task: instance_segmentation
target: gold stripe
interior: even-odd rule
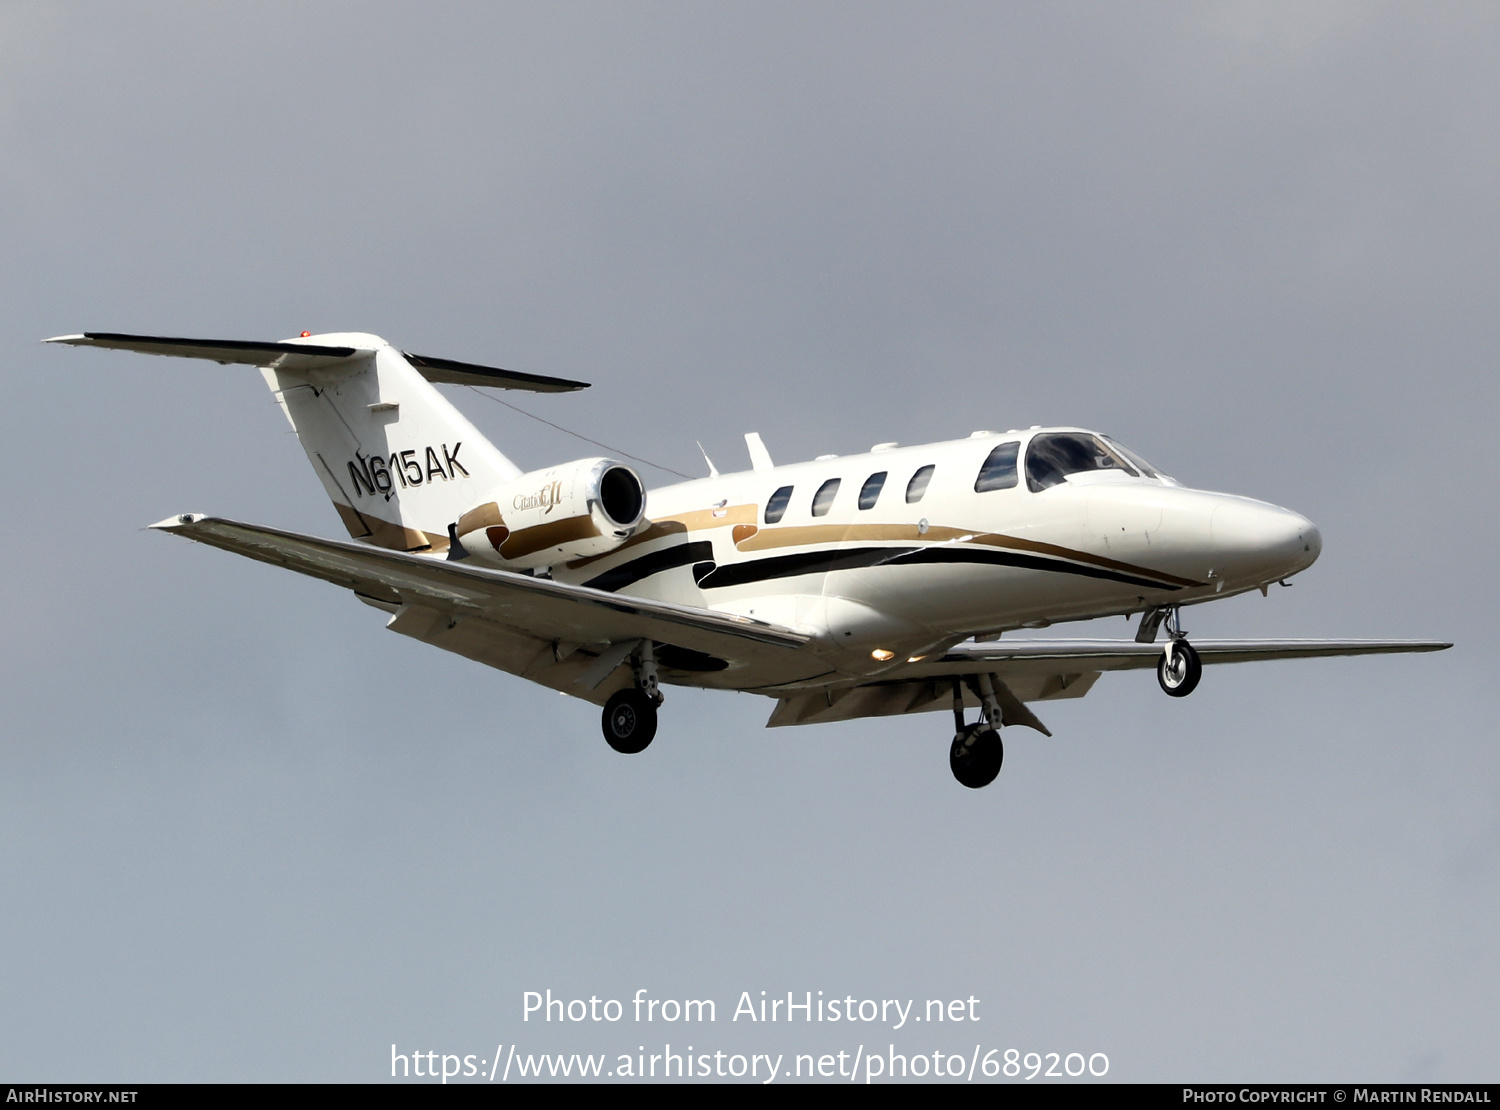
[[[862,541],[941,541],[969,534],[953,529],[931,527],[925,535],[919,534],[916,524],[906,525],[857,524],[851,525],[796,526],[781,528],[764,528],[738,542],[735,546],[742,551],[756,551],[788,546],[801,546],[814,544]]]
[[[743,504],[716,510],[708,509],[689,512],[660,518],[661,521],[673,521],[681,524],[689,531],[695,531],[716,528],[738,524],[755,524],[758,510],[756,504]]]
[[[504,521],[496,502],[491,502],[479,506],[464,513],[457,522],[455,529],[457,535],[462,536],[482,528],[497,527],[504,526]]]
[[[714,510],[700,510],[658,518],[652,521],[649,527],[640,531],[620,546],[605,553],[568,562],[566,566],[570,569],[583,568],[599,560],[613,557],[631,548],[673,535],[681,535],[687,532],[736,525],[753,525],[757,516],[757,505],[745,504],[718,510],[723,516],[713,516]]]
[[[1204,583],[1066,547],[999,534],[970,532],[946,526],[930,526],[925,534],[919,532],[916,525],[827,525],[761,529],[738,542],[737,549],[748,552],[795,546],[847,542],[920,542],[928,547],[969,537],[967,542],[994,547],[1049,555],[1185,587],[1197,587]]]
[[[367,525],[364,518],[350,506],[339,502],[334,502],[334,506],[347,530],[352,538],[361,539],[371,535],[371,530]]]
[[[351,536],[376,546],[401,551],[411,551],[429,549],[435,552],[446,551],[449,545],[448,538],[392,523],[364,513],[359,513],[351,507],[338,502],[333,503]]]
[[[582,568],[600,560],[614,556],[630,548],[672,535],[685,534],[686,528],[678,522],[671,520],[655,521],[647,528],[638,532],[623,544],[608,552],[571,561],[565,564],[570,569]]]
[[[517,559],[549,547],[561,545],[576,540],[597,537],[600,533],[591,516],[585,514],[541,524],[512,532],[499,547],[499,554],[506,559]]]

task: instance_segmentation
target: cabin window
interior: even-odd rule
[[[812,502],[811,512],[813,516],[818,517],[826,515],[830,510],[840,484],[840,479],[835,478],[824,482],[815,495]]]
[[[793,486],[788,485],[777,489],[771,496],[766,505],[763,521],[767,524],[774,524],[781,520],[789,504],[793,491]]]
[[[907,503],[915,503],[920,501],[924,495],[935,471],[935,465],[927,465],[918,470],[909,481],[906,491],[905,499]]]
[[[1138,472],[1121,456],[1097,437],[1087,433],[1041,433],[1032,439],[1027,452],[1026,467],[1028,487],[1036,493],[1061,483],[1068,474],[1104,470],[1120,470],[1138,478]]]
[[[858,502],[858,509],[867,510],[875,506],[887,476],[887,472],[878,472],[869,476],[864,483],[861,489]]]
[[[995,447],[986,458],[977,476],[974,488],[977,493],[1016,487],[1018,481],[1017,472],[1017,461],[1020,442],[1009,442]]]

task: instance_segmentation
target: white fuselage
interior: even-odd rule
[[[652,526],[612,553],[553,567],[556,580],[744,615],[813,634],[820,659],[847,674],[870,674],[976,635],[1200,602],[1267,585],[1310,566],[1322,546],[1316,527],[1294,512],[1247,498],[1184,488],[1114,445],[1080,429],[1035,429],[1023,432],[982,433],[961,441],[880,450],[686,482],[650,491],[646,510]],[[1053,484],[1037,489],[1045,464],[1029,465],[1028,450],[1037,436],[1069,448],[1091,439],[1121,453],[1100,468],[1050,476]],[[1009,473],[990,473],[992,488],[977,492],[982,467],[997,455],[1014,460]]]
[[[1248,498],[1185,488],[1118,443],[1081,428],[1034,428],[904,448],[882,443],[867,453],[775,467],[755,434],[747,436],[754,469],[647,491],[634,469],[615,459],[585,457],[524,473],[436,390],[436,383],[566,393],[586,383],[402,352],[374,334],[334,333],[271,343],[99,332],[57,336],[51,342],[259,366],[351,538],[340,542],[188,512],[153,526],[337,584],[388,615],[390,630],[603,706],[602,728],[615,751],[639,752],[654,733],[660,682],[774,695],[774,726],[954,709],[956,733],[949,761],[965,786],[984,786],[1000,766],[999,725],[1020,723],[1046,732],[1024,703],[1084,694],[1103,671],[1155,666],[1164,691],[1179,698],[1192,691],[1204,662],[1443,650],[1437,641],[1187,641],[1175,609],[1268,586],[1311,565],[1322,548],[1317,528],[1296,513]],[[1017,628],[1141,613],[1135,641],[984,642]],[[981,704],[987,731],[977,733],[962,712]],[[1169,640],[1153,647],[1165,618]]]

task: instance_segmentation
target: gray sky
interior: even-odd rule
[[[389,1046],[488,1056],[495,1045],[614,1054],[668,1041],[734,1051],[1104,1051],[1121,1080],[1491,1080],[1500,1079],[1500,762],[1495,747],[1496,352],[1500,333],[1500,11],[1490,4],[702,5],[30,4],[0,8],[0,351],[8,517],[33,538],[6,545],[0,785],[0,1077],[9,1080],[376,1080],[387,1074]],[[1164,699],[1148,672],[1105,677],[1084,701],[1036,707],[1056,738],[1012,732],[1000,781],[974,793],[951,781],[941,715],[765,731],[766,699],[671,691],[656,744],[631,760],[605,748],[594,708],[382,631],[382,616],[329,586],[139,529],[186,509],[338,536],[339,524],[254,370],[36,345],[43,336],[89,329],[270,340],[305,330],[374,330],[407,349],[595,382],[581,396],[509,398],[554,421],[683,471],[747,466],[740,433],[757,428],[778,461],[1055,421],[1105,429],[1189,484],[1261,497],[1308,514],[1324,532],[1323,558],[1291,588],[1194,611],[1197,634],[1452,638],[1448,654],[1211,668],[1192,699]],[[727,1020],[742,990],[868,998],[980,997],[982,1023],[957,1027],[747,1026]],[[709,998],[721,1007],[714,1027],[523,1025],[522,990]],[[461,389],[449,395],[524,468],[594,450]]]

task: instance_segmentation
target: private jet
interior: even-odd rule
[[[328,539],[196,513],[175,515],[151,527],[330,582],[388,615],[388,629],[601,706],[604,738],[617,753],[639,753],[653,741],[666,684],[750,692],[774,698],[769,727],[946,710],[954,715],[949,769],[965,788],[986,787],[1002,769],[1002,728],[1023,725],[1050,736],[1031,704],[1086,695],[1104,671],[1154,669],[1162,691],[1178,699],[1193,692],[1207,663],[1443,650],[1452,644],[1414,640],[1189,640],[1183,609],[1280,584],[1314,564],[1323,542],[1315,525],[1293,511],[1246,497],[1187,488],[1108,435],[1072,426],[974,432],[965,439],[913,446],[880,442],[864,453],[775,466],[758,433],[745,435],[752,468],[648,490],[635,468],[611,457],[589,457],[523,473],[434,388],[440,383],[549,393],[587,388],[585,383],[406,353],[370,333],[307,334],[280,342],[219,341],[95,332],[44,341],[258,366],[351,538]],[[1123,616],[1138,620],[1133,640],[1043,640],[1003,635],[1059,623]]]

